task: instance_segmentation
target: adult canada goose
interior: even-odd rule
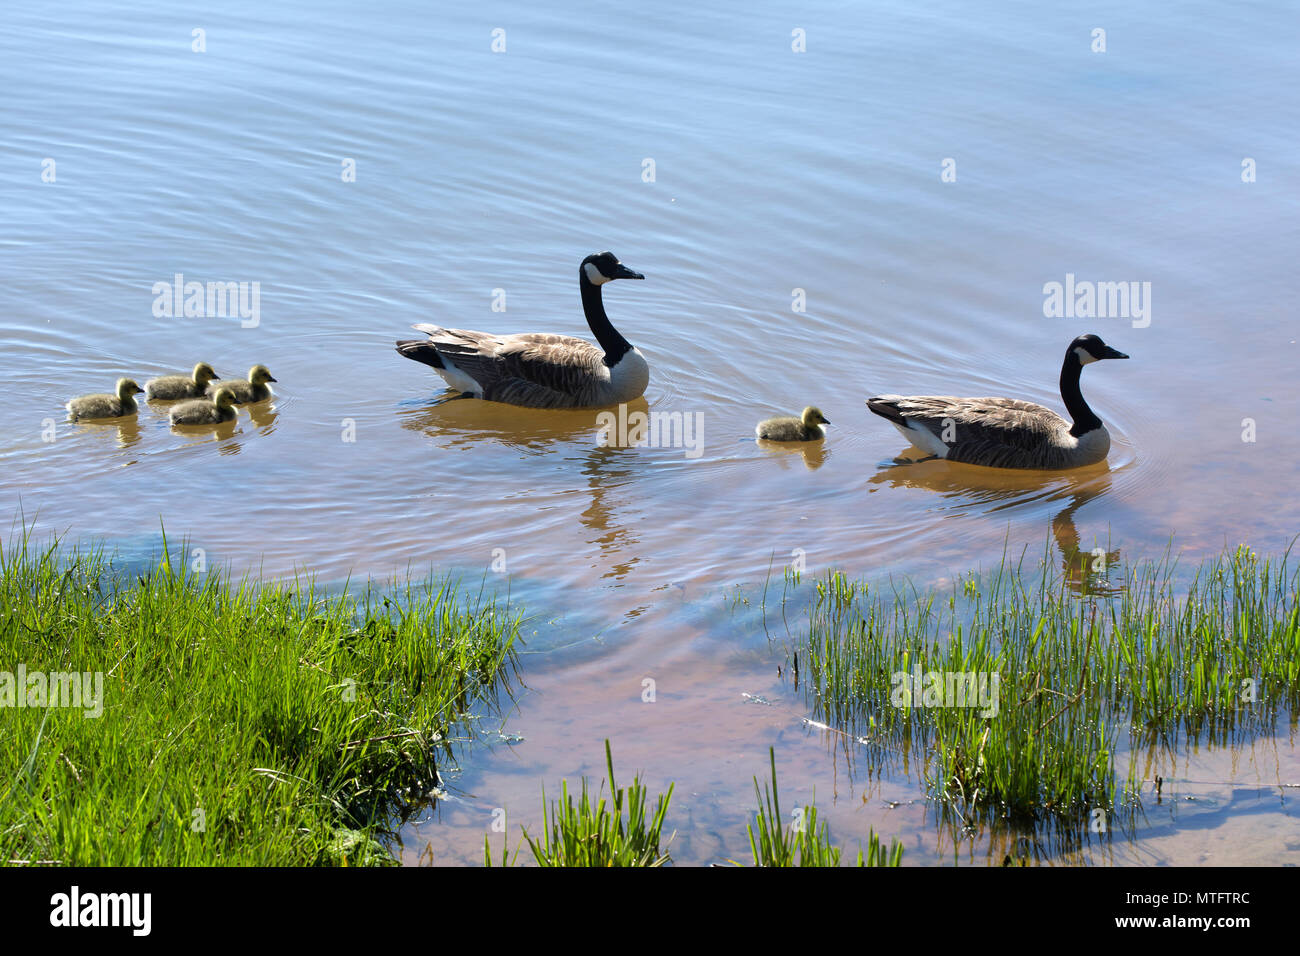
[[[247,380],[223,380],[210,382],[207,388],[207,395],[214,398],[219,389],[225,388],[231,391],[236,402],[241,404],[264,401],[273,394],[267,383],[277,381],[265,366],[260,364],[252,366]]]
[[[137,413],[138,408],[134,395],[144,392],[132,378],[121,378],[116,382],[116,394],[93,394],[74,398],[65,404],[71,420],[121,417]]]
[[[170,412],[170,421],[172,425],[202,425],[217,424],[233,420],[237,414],[235,407],[236,395],[231,388],[223,387],[218,389],[213,399],[202,398],[183,402],[173,407]]]
[[[162,401],[201,397],[205,395],[208,384],[218,377],[211,365],[205,362],[200,362],[195,365],[191,376],[181,375],[173,375],[158,377],[147,381],[145,385],[146,398]]]
[[[1082,397],[1079,383],[1082,366],[1103,359],[1128,359],[1126,355],[1106,345],[1099,336],[1084,333],[1073,340],[1067,349],[1060,374],[1060,393],[1073,422],[1040,405],[1006,398],[959,398],[948,396],[911,396],[883,395],[867,400],[869,410],[889,420],[913,444],[939,458],[993,467],[1032,469],[1066,469],[1103,461],[1110,447],[1110,435]]]
[[[800,442],[820,440],[825,437],[825,430],[822,426],[830,423],[818,408],[810,406],[803,410],[801,417],[777,417],[760,422],[755,431],[758,438],[771,441],[795,441]]]
[[[649,382],[649,368],[644,356],[614,329],[603,307],[601,286],[615,279],[644,279],[643,275],[625,267],[610,251],[588,256],[580,263],[579,282],[584,313],[599,348],[577,338],[558,334],[532,333],[501,335],[422,324],[412,326],[428,335],[428,339],[399,341],[395,345],[401,355],[431,366],[453,388],[470,397],[535,408],[579,408],[625,403],[642,396]]]

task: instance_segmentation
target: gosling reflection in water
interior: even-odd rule
[[[78,422],[76,426],[86,434],[99,436],[101,440],[110,437],[115,440],[116,446],[121,449],[129,448],[137,444],[141,439],[141,432],[138,416],[133,415],[99,422]]]
[[[809,470],[817,470],[829,459],[830,452],[825,441],[818,441],[791,443],[758,439],[755,444],[766,454],[782,458],[787,462],[793,462],[796,458],[801,459],[804,466]]]
[[[242,410],[246,411],[250,422],[263,434],[270,434],[274,429],[275,423],[279,416],[273,404],[264,402],[241,406]]]
[[[238,418],[212,425],[173,425],[172,430],[175,435],[193,438],[182,447],[190,447],[211,442],[217,442],[219,454],[226,455],[237,454],[242,446],[239,441],[232,440],[240,429],[240,422]]]

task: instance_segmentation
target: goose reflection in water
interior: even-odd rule
[[[578,471],[586,483],[574,491],[591,496],[591,503],[578,514],[579,521],[591,534],[585,540],[599,550],[599,561],[592,565],[603,569],[601,578],[624,579],[640,561],[633,552],[640,539],[618,515],[633,499],[627,488],[642,469],[633,444],[619,444],[620,438],[637,438],[600,427],[597,416],[606,409],[542,410],[452,397],[416,408],[399,408],[400,426],[431,437],[442,447],[460,450],[478,449],[493,443],[533,455],[558,453],[579,464]],[[649,411],[648,402],[640,398],[626,404],[626,416]]]
[[[1065,584],[1078,595],[1117,593],[1121,588],[1109,584],[1109,571],[1120,561],[1120,551],[1100,548],[1082,550],[1074,515],[1084,504],[1109,493],[1113,474],[1105,462],[1089,467],[1057,472],[1040,472],[991,469],[938,460],[924,462],[899,464],[883,468],[868,480],[873,484],[925,489],[939,494],[946,502],[939,509],[957,513],[972,512],[992,515],[1005,510],[1025,508],[1039,502],[1046,504],[1067,500],[1065,506],[1053,514],[1050,529],[1059,553]]]
[[[1052,533],[1061,556],[1065,582],[1078,596],[1117,594],[1123,588],[1110,583],[1109,570],[1119,564],[1121,553],[1119,549],[1109,550],[1098,546],[1090,550],[1081,550],[1078,532],[1073,519],[1075,513],[1082,505],[1109,490],[1109,474],[1105,474],[1105,483],[1098,486],[1089,485],[1072,492],[1070,504],[1055,515],[1052,521]]]
[[[617,506],[630,504],[631,494],[621,494],[635,476],[635,459],[628,456],[626,448],[611,445],[593,448],[585,454],[581,472],[587,480],[587,490],[591,496],[591,505],[580,514],[580,522],[594,535],[586,540],[599,548],[601,560],[597,566],[604,568],[602,578],[620,580],[626,577],[640,561],[634,550],[640,539],[629,527],[617,520]]]
[[[445,447],[467,449],[494,442],[507,447],[542,453],[552,451],[556,443],[565,442],[593,445],[604,442],[605,429],[600,428],[598,414],[609,409],[540,410],[499,403],[452,397],[415,407],[399,408],[400,422],[403,428],[423,433]],[[648,414],[649,406],[643,397],[626,403],[627,415],[637,412]],[[618,433],[609,433],[609,447],[618,447]]]

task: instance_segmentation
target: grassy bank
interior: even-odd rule
[[[38,549],[26,540],[0,555],[0,673],[0,756],[0,862],[56,862],[63,865],[376,864],[392,861],[376,838],[404,802],[421,799],[434,785],[444,732],[463,713],[488,706],[510,676],[519,620],[495,602],[467,598],[444,584],[342,596],[318,593],[313,584],[262,585],[195,573],[165,558],[145,573],[123,574],[104,553]],[[81,684],[47,677],[53,672],[80,674]],[[14,688],[20,667],[28,674],[24,687]]]
[[[1115,588],[1078,590],[1046,561],[1035,571],[1012,565],[964,582],[950,594],[880,593],[834,572],[816,580],[804,632],[794,641],[814,716],[832,729],[857,739],[868,759],[878,762],[905,761],[918,769],[933,800],[967,817],[1053,821],[1057,826],[1108,823],[1116,809],[1136,807],[1143,784],[1135,763],[1118,764],[1117,751],[1190,738],[1219,743],[1274,730],[1280,714],[1294,714],[1300,687],[1300,575],[1286,560],[1267,561],[1243,547],[1179,576],[1168,560],[1122,568]]]

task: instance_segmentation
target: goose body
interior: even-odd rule
[[[196,364],[191,375],[172,375],[158,377],[145,382],[146,399],[164,401],[205,396],[208,384],[218,377],[211,365],[205,362]]]
[[[218,389],[213,399],[200,398],[180,403],[171,409],[169,417],[172,425],[211,425],[233,420],[237,414],[235,407],[236,397],[232,389],[223,387]]]
[[[209,397],[215,397],[218,391],[223,388],[230,390],[236,402],[242,404],[264,401],[273,395],[268,383],[277,381],[265,366],[260,364],[252,367],[247,380],[222,380],[209,382],[206,392]]]
[[[777,417],[760,422],[755,431],[758,438],[771,441],[798,442],[822,440],[826,434],[823,425],[830,423],[817,407],[809,406],[804,409],[800,417]]]
[[[70,420],[75,421],[86,419],[93,419],[121,417],[137,413],[138,409],[134,396],[144,391],[133,380],[127,377],[117,380],[115,394],[93,394],[74,398],[66,404]]]
[[[882,395],[867,400],[868,409],[890,421],[911,442],[934,457],[991,467],[1052,470],[1078,467],[1104,461],[1110,447],[1110,434],[1082,397],[1079,382],[1083,366],[1102,359],[1125,359],[1129,357],[1108,346],[1096,335],[1084,334],[1071,341],[1063,361],[1060,380],[1062,398],[1072,421],[1036,403],[998,397],[962,398],[951,396],[916,396]]]
[[[614,329],[603,307],[601,286],[615,279],[644,279],[642,275],[627,268],[610,252],[589,256],[580,264],[579,281],[585,317],[600,347],[571,336],[542,333],[500,335],[420,323],[412,327],[427,334],[427,339],[398,341],[395,346],[401,355],[431,366],[449,386],[470,397],[534,408],[575,408],[604,406],[632,401],[643,394],[649,382],[649,368],[644,356]]]

